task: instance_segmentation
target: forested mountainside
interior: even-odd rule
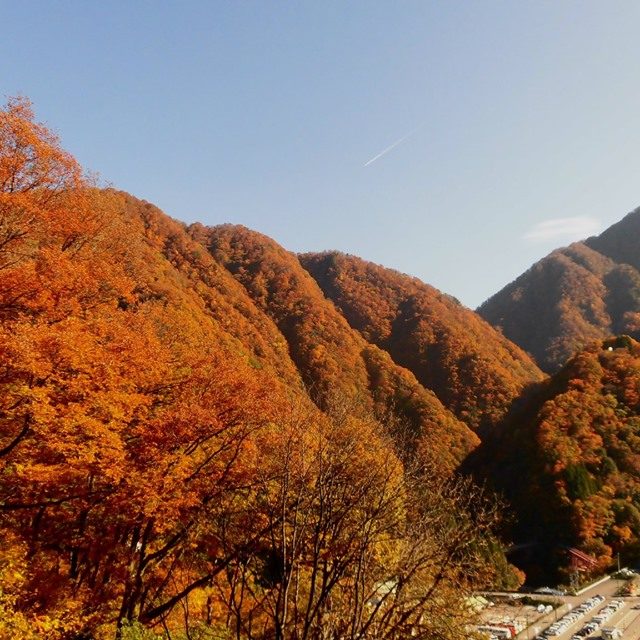
[[[611,226],[598,236],[587,239],[584,244],[607,256],[616,262],[630,265],[636,269],[640,269],[640,254],[638,249],[640,234],[640,207],[626,215],[623,219]]]
[[[330,628],[333,637],[382,637],[466,637],[465,592],[494,579],[493,510],[481,508],[481,493],[450,473],[479,442],[475,433],[391,356],[351,328],[296,259],[268,238],[239,227],[185,227],[149,204],[114,190],[98,190],[48,129],[35,121],[29,101],[17,98],[0,111],[0,540],[0,638],[63,640],[145,637],[147,627],[177,639],[232,629],[235,638],[314,637]],[[395,588],[379,592],[392,579]]]
[[[254,301],[275,323],[287,341],[290,353],[312,397],[321,409],[329,407],[336,397],[352,398],[354,406],[361,404],[364,411],[382,415],[390,411],[417,436],[421,446],[428,446],[447,468],[454,468],[478,442],[477,436],[445,407],[432,392],[420,385],[411,372],[396,365],[388,354],[369,343],[353,330],[331,302],[327,300],[313,278],[303,269],[295,255],[288,252],[267,237],[239,226],[225,225],[207,229],[196,225],[191,231],[207,247],[218,262],[226,267],[243,285]]]
[[[435,393],[442,402],[462,420],[481,432],[497,424],[505,415],[514,399],[529,385],[542,379],[542,373],[529,357],[475,314],[450,297],[416,279],[348,255],[332,252],[302,255],[301,263],[314,277],[327,297],[332,300],[353,328],[359,331],[364,338],[389,353],[396,363],[412,371],[420,382]]]
[[[514,538],[518,544],[530,545],[530,553],[524,567],[530,579],[547,578],[559,567],[567,570],[569,560],[566,549],[574,547],[592,556],[601,570],[607,567],[615,554],[620,553],[623,560],[636,557],[640,547],[640,344],[626,335],[592,343],[570,359],[560,371],[543,383],[501,429],[493,431],[466,463],[505,494],[516,514]],[[568,571],[558,577],[568,581]]]
[[[544,371],[550,372],[557,371],[572,354],[591,340],[617,334],[640,336],[640,210],[636,210],[598,236],[552,252],[478,308],[478,313],[511,340],[533,355]]]

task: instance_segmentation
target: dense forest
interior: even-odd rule
[[[492,532],[497,518],[495,502],[453,471],[479,443],[477,434],[409,371],[351,327],[294,256],[263,236],[238,227],[186,227],[147,203],[115,190],[98,188],[46,127],[37,122],[27,99],[12,99],[0,112],[0,550],[0,637],[29,639],[174,638],[342,638],[463,637],[470,614],[463,597],[478,586],[519,577],[506,567]]]
[[[515,405],[501,427],[489,435],[464,463],[465,467],[487,480],[506,496],[516,516],[514,529],[510,533],[519,544],[530,549],[516,560],[526,569],[529,581],[556,579],[569,582],[567,549],[573,547],[588,553],[597,563],[595,570],[604,570],[616,554],[632,562],[640,548],[640,488],[638,400],[637,391],[640,380],[639,358],[640,318],[640,209],[635,210],[599,235],[552,252],[477,309],[479,314],[532,355],[544,370],[554,374],[550,379],[528,390]]]
[[[91,180],[48,128],[37,122],[28,99],[16,98],[0,109],[0,541],[0,640],[303,639],[433,638],[463,640],[473,616],[464,599],[477,588],[519,588],[526,576],[507,562],[503,548],[511,542],[537,551],[517,558],[531,583],[549,579],[568,580],[566,549],[574,547],[592,556],[596,572],[606,569],[616,553],[629,556],[640,550],[640,345],[633,339],[640,324],[640,274],[635,249],[640,213],[636,211],[600,236],[554,252],[481,307],[481,316],[421,281],[349,255],[332,252],[296,255],[262,234],[237,225],[187,225],[172,219],[153,205]]]
[[[382,416],[392,408],[393,412],[439,458],[439,463],[453,470],[479,442],[477,436],[444,405],[433,392],[421,385],[410,371],[397,365],[387,353],[366,340],[351,327],[302,266],[296,256],[286,251],[271,239],[242,227],[228,225],[207,229],[197,226],[190,232],[200,239],[218,262],[226,267],[243,285],[258,307],[273,320],[287,341],[289,352],[312,398],[321,409],[325,409],[336,395],[356,400],[363,410]]]
[[[588,554],[598,563],[594,571],[603,571],[612,564],[612,558],[620,553],[623,560],[635,559],[640,548],[640,344],[626,335],[592,343],[574,356],[558,373],[540,385],[499,430],[492,433],[466,462],[489,481],[507,497],[516,514],[514,537],[519,543],[531,545],[532,553],[524,562],[529,579],[545,578],[559,570],[555,578],[569,583],[567,548],[576,548]]]
[[[365,338],[388,352],[396,362],[412,371],[421,383],[434,392],[447,407],[474,429],[484,432],[501,421],[512,402],[528,386],[542,379],[542,374],[529,356],[494,330],[478,316],[458,303],[455,299],[416,279],[353,257],[335,253],[302,255],[302,263],[316,279],[325,293],[337,306],[353,328],[357,329]]]

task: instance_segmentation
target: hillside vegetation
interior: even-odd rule
[[[481,432],[499,423],[516,397],[529,385],[542,379],[542,374],[530,358],[471,311],[461,306],[457,301],[416,279],[362,260],[358,258],[337,253],[307,254],[301,257],[302,264],[314,277],[327,297],[332,300],[348,321],[365,339],[389,353],[395,362],[411,371],[424,386],[434,392],[445,406],[473,428]]]
[[[494,580],[496,545],[491,533],[496,513],[477,489],[451,473],[479,441],[454,402],[451,409],[387,352],[353,329],[294,257],[268,238],[239,227],[185,227],[149,204],[119,191],[98,189],[47,128],[36,122],[29,101],[17,98],[0,110],[0,540],[0,638],[59,640],[168,637],[175,638],[370,638],[438,637],[463,638],[469,614],[462,597],[476,586]],[[535,379],[539,374],[525,359],[523,367]]]
[[[493,433],[467,462],[507,496],[517,516],[514,536],[517,542],[534,545],[525,567],[531,579],[547,576],[559,567],[567,572],[559,578],[569,580],[567,548],[576,547],[594,558],[600,571],[608,567],[616,554],[621,552],[622,560],[635,558],[640,548],[640,344],[626,336],[593,343],[571,358],[565,366],[549,380],[544,382],[502,429]]]
[[[544,371],[551,372],[557,371],[571,355],[594,339],[620,334],[640,337],[640,236],[640,210],[636,210],[598,236],[552,252],[478,308],[478,313],[489,322],[503,332],[505,336],[533,355]]]
[[[271,239],[242,227],[226,225],[209,229],[197,229],[199,236],[215,258],[241,282],[256,304],[275,322],[287,341],[290,353],[312,397],[320,408],[327,408],[336,396],[355,399],[364,411],[382,415],[390,411],[422,440],[418,447],[428,446],[444,466],[453,469],[480,441],[466,424],[457,419],[432,392],[424,388],[409,371],[395,364],[388,354],[367,341],[350,327],[348,323],[301,265],[296,256],[286,251]]]

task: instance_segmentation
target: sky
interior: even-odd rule
[[[208,224],[239,223],[268,235],[292,251],[341,250],[421,278],[474,308],[551,250],[598,232],[640,204],[640,3],[615,0],[467,1],[248,1],[1,1],[4,27],[0,45],[0,92],[3,96],[26,95],[33,101],[37,116],[57,132],[65,148],[104,182],[154,203],[175,219]]]

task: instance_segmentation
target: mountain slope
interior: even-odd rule
[[[501,420],[512,402],[526,386],[541,379],[541,373],[527,355],[494,330],[474,313],[440,292],[416,279],[351,256],[332,252],[320,254],[308,254],[300,257],[301,263],[313,276],[327,297],[335,303],[353,328],[359,331],[366,339],[389,353],[395,362],[412,371],[420,382],[435,393],[445,406],[475,429],[488,428]]]
[[[550,379],[545,381],[503,428],[490,434],[468,462],[480,476],[492,482],[509,500],[518,518],[515,533],[516,542],[534,544],[535,554],[529,558],[525,567],[530,577],[548,575],[559,565],[567,569],[568,558],[563,549],[576,547],[596,559],[600,568],[604,570],[617,552],[634,557],[640,544],[640,344],[629,337],[623,336],[593,343],[571,358],[563,368]]]
[[[328,620],[332,636],[365,635],[373,628],[393,638],[408,628],[424,636],[465,638],[469,612],[461,595],[491,578],[490,556],[480,557],[492,530],[493,514],[478,508],[479,492],[451,474],[479,439],[407,371],[352,329],[294,257],[263,236],[235,227],[185,227],[149,204],[122,193],[97,189],[46,126],[36,122],[29,101],[18,97],[0,112],[0,636],[27,640],[147,636],[146,627],[170,637],[219,634],[230,627],[259,639],[326,635]],[[373,608],[368,605],[388,576],[403,576],[403,596]]]
[[[640,242],[640,207],[628,214],[620,221],[611,226],[597,237],[592,237],[585,241],[588,246],[609,257],[617,263],[624,263],[630,265],[636,269],[640,269],[640,254],[638,250]]]
[[[256,306],[241,284],[187,233],[186,226],[172,219],[155,206],[125,193],[107,190],[99,193],[99,197],[121,216],[130,231],[128,258],[128,270],[135,281],[135,294],[141,301],[156,300],[191,309],[197,322],[202,322],[201,315],[215,321],[216,333],[211,336],[248,361],[254,369],[266,369],[287,385],[303,393],[303,386],[299,371],[290,357],[286,341],[273,321]]]
[[[457,465],[478,443],[477,436],[445,407],[433,393],[422,386],[411,373],[394,363],[388,354],[369,343],[350,326],[295,257],[269,238],[240,226],[224,225],[214,228],[192,227],[191,232],[212,254],[217,261],[228,269],[245,288],[254,301],[275,323],[287,341],[290,353],[313,399],[323,408],[329,408],[336,400],[360,403],[365,411],[373,411],[380,415],[391,410],[403,421],[410,425],[420,444],[428,449],[450,469]]]
[[[478,438],[411,375],[352,330],[294,258],[258,234],[239,235],[235,256],[265,251],[264,272],[278,275],[267,283],[269,303],[254,303],[251,278],[240,282],[179,224],[149,204],[122,193],[85,188],[68,204],[66,193],[45,212],[37,211],[38,224],[27,230],[39,194],[0,197],[8,238],[0,248],[0,412],[0,536],[4,541],[0,583],[0,627],[33,629],[33,638],[64,638],[67,630],[84,635],[102,624],[119,625],[129,618],[152,626],[161,618],[174,627],[181,623],[170,611],[194,590],[215,580],[220,590],[228,589],[222,569],[251,556],[255,582],[265,589],[263,562],[277,542],[278,500],[264,500],[281,477],[309,492],[316,486],[310,476],[317,461],[321,481],[340,487],[331,498],[344,514],[377,513],[386,490],[402,496],[403,468],[394,453],[407,439],[394,444],[385,422],[395,429],[394,419],[409,424],[416,454],[433,462],[439,473],[450,473],[478,442]],[[329,553],[351,553],[370,532],[359,533],[350,519],[349,529],[344,518],[328,535],[339,532]],[[206,620],[205,597],[200,591],[202,606],[192,610],[197,619]],[[312,510],[319,500],[312,495],[305,509]],[[332,406],[331,398],[346,399],[341,406]]]
[[[555,372],[575,351],[593,339],[621,333],[639,336],[640,324],[640,234],[640,211],[636,210],[598,236],[552,252],[480,306],[477,313],[503,332],[505,336],[533,355],[544,371]]]

